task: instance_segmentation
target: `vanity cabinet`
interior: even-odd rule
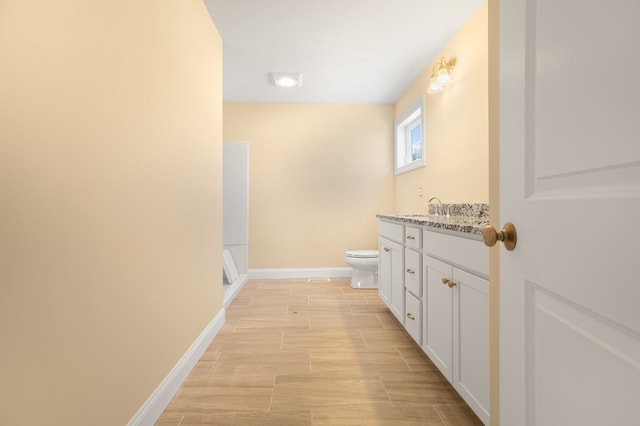
[[[442,221],[422,221],[411,216],[400,216],[396,219],[388,216],[379,221],[379,295],[407,331],[481,420],[485,424],[489,424],[489,367],[488,250],[480,239],[481,226],[468,226],[463,220],[461,230],[442,229]]]
[[[405,306],[404,275],[404,249],[402,242],[404,239],[404,226],[402,225],[380,221],[379,226],[378,251],[379,251],[378,280],[378,291],[379,295],[382,300],[401,323],[404,324]]]
[[[423,349],[467,403],[485,424],[489,424],[489,340],[488,327],[489,323],[488,302],[488,253],[486,247],[479,241],[425,230],[423,252],[423,272],[425,284],[424,308],[426,325],[423,332]]]

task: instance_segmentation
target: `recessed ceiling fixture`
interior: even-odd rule
[[[283,88],[287,88],[302,87],[302,76],[300,73],[284,72],[271,72],[270,74],[273,84],[277,87]]]

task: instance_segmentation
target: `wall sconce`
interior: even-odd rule
[[[443,56],[438,64],[434,65],[430,80],[429,86],[427,92],[429,94],[437,93],[441,92],[444,88],[451,80],[450,74],[456,64],[456,58],[452,58],[447,62]]]

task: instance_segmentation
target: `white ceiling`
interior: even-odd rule
[[[394,103],[411,83],[477,10],[484,0],[204,0],[223,40],[224,58],[224,100],[230,102],[339,103],[372,104]],[[299,72],[303,74],[302,88],[286,89],[277,88],[270,83],[268,72]]]

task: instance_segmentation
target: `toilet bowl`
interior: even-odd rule
[[[350,250],[345,253],[345,261],[353,270],[351,280],[351,288],[378,288],[378,250]]]

